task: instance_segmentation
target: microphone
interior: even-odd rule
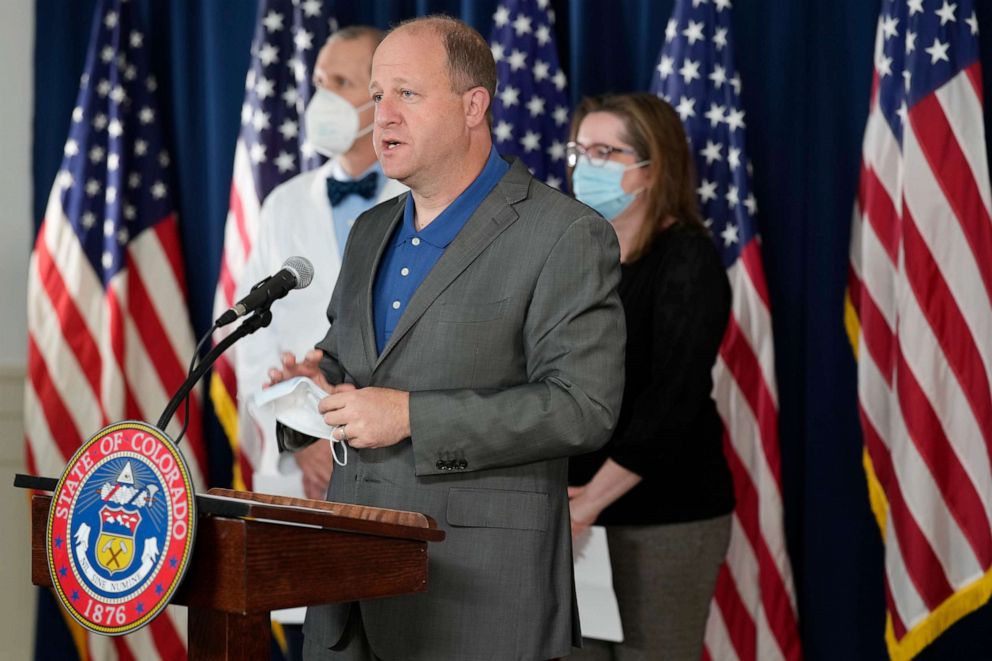
[[[246,296],[220,316],[214,324],[218,328],[229,324],[241,317],[260,308],[267,308],[273,302],[287,295],[290,290],[306,288],[311,282],[313,277],[313,267],[310,261],[300,256],[294,256],[287,259],[279,271],[256,284]]]

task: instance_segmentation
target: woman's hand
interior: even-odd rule
[[[587,485],[581,486],[568,487],[568,491],[572,538],[574,542],[594,524],[602,509],[588,497]]]
[[[607,459],[590,481],[585,486],[568,487],[568,493],[573,541],[595,523],[602,512],[640,482],[642,478],[637,474],[616,463],[613,459]]]

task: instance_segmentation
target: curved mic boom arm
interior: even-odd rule
[[[271,311],[267,307],[258,310],[251,316],[247,318],[229,335],[222,340],[208,352],[203,361],[189,374],[184,382],[170,400],[157,422],[156,427],[164,432],[168,424],[183,400],[211,366],[223,352],[240,339],[270,324],[272,317]]]

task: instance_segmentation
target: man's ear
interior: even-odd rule
[[[489,92],[482,86],[473,88],[463,93],[463,103],[467,127],[474,128],[482,123],[486,122],[486,115],[491,103]]]

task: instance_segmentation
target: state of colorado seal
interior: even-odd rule
[[[175,444],[160,430],[143,422],[127,421],[110,425],[91,437],[73,456],[62,475],[53,497],[48,521],[47,542],[49,569],[59,600],[70,615],[85,628],[104,635],[123,635],[134,631],[151,621],[167,604],[181,582],[192,553],[196,521],[195,494],[184,459]]]

